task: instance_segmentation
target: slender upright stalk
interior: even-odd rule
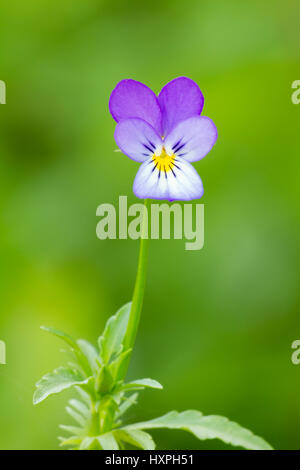
[[[131,308],[124,346],[124,350],[132,349],[134,345],[140,320],[145,288],[147,271],[149,243],[148,236],[148,215],[149,199],[144,199],[144,205],[145,209],[143,215],[141,231],[140,247],[138,264],[137,273],[133,295]]]
[[[141,230],[141,234],[139,255],[137,272],[131,307],[127,329],[123,344],[124,350],[133,349],[135,341],[140,320],[145,288],[148,259],[148,253],[149,243],[147,226],[148,228],[148,208],[150,203],[149,199],[144,199],[144,210]],[[130,360],[131,352],[120,368],[118,375],[119,380],[125,380],[126,375]]]

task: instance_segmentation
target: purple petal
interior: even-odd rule
[[[162,119],[163,135],[166,136],[179,122],[187,119],[192,116],[200,115],[203,108],[204,98],[200,89],[194,81],[185,77],[179,77],[166,84],[161,91],[158,98],[162,113]]]
[[[179,123],[171,132],[164,141],[164,145],[167,153],[171,155],[172,153],[190,162],[194,162],[203,158],[212,148],[216,141],[218,136],[216,126],[210,118],[202,116],[195,116]]]
[[[123,153],[132,159],[138,162],[143,162],[153,155],[155,151],[160,152],[162,147],[162,140],[153,127],[151,126],[144,120],[135,118],[130,118],[132,119],[123,120],[118,123],[116,127],[114,136],[117,144]]]
[[[161,110],[156,96],[152,90],[145,85],[137,81],[130,79],[120,81],[112,92],[109,101],[109,108],[112,115],[116,122],[118,122],[124,119],[133,118],[140,118],[147,122],[155,128],[161,136]]]

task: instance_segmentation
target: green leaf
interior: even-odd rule
[[[116,417],[118,418],[124,414],[129,408],[137,403],[137,401],[138,393],[134,393],[130,396],[122,399],[124,399],[123,404],[119,405],[119,410]]]
[[[132,350],[133,349],[126,349],[128,350],[124,351],[119,355],[117,357],[109,366],[109,368],[113,377],[116,383],[119,379],[119,372],[127,359]]]
[[[45,331],[50,333],[66,342],[69,346],[74,349],[78,349],[78,345],[77,345],[75,340],[69,335],[60,330],[51,327],[41,326],[40,328]]]
[[[41,329],[48,332],[61,339],[70,346],[79,364],[82,368],[84,373],[88,376],[92,375],[93,370],[89,363],[88,359],[82,351],[80,347],[77,343],[71,336],[67,334],[62,331],[55,328],[42,326]],[[75,366],[77,370],[77,365],[75,365]]]
[[[85,418],[79,413],[72,408],[67,406],[66,409],[67,413],[81,426],[83,427],[85,426],[86,422]]]
[[[82,438],[80,438],[76,436],[71,436],[70,438],[60,437],[58,437],[58,438],[60,442],[59,446],[74,446],[78,447],[82,441]]]
[[[103,450],[119,450],[119,447],[117,442],[114,436],[111,432],[105,434],[97,436],[96,438],[98,441],[100,445]]]
[[[77,339],[77,344],[79,347],[81,351],[86,358],[92,371],[97,371],[98,369],[98,365],[99,355],[97,349],[89,342],[85,340],[81,339],[79,339],[78,341]]]
[[[86,384],[88,383],[89,379],[84,379],[82,375],[78,371],[68,368],[63,367],[59,367],[59,368],[50,373],[47,374],[40,379],[36,384],[37,389],[34,394],[33,403],[36,404],[44,400],[50,395],[58,393],[75,385]]]
[[[100,370],[98,375],[96,379],[96,389],[98,393],[103,394],[109,393],[112,388],[114,384],[114,380],[110,371],[108,367],[104,365]]]
[[[90,411],[86,403],[80,400],[74,399],[70,399],[69,402],[70,406],[71,406],[79,413],[84,417],[86,418],[89,417],[90,413]]]
[[[102,399],[100,403],[99,410],[99,419],[100,429],[101,429],[103,433],[110,431],[113,428],[115,415],[118,409],[118,405],[116,401],[115,400],[115,396],[109,395],[105,395]]]
[[[91,403],[91,399],[89,394],[79,386],[75,386],[75,388],[77,392],[80,396],[81,400],[86,404],[89,409]]]
[[[138,390],[146,388],[161,389],[164,387],[160,384],[160,383],[155,380],[147,378],[143,379],[136,380],[122,385],[121,386],[121,391]]]
[[[85,437],[81,442],[80,446],[79,447],[80,450],[86,450],[90,449],[90,448],[93,444],[95,440],[95,438],[93,437]]]
[[[121,429],[127,430],[140,429],[154,429],[161,428],[180,429],[191,432],[198,438],[202,440],[209,439],[219,439],[226,443],[252,450],[271,450],[272,448],[266,441],[234,422],[229,421],[227,418],[220,416],[204,416],[199,411],[189,410],[180,413],[173,411],[166,414],[156,419],[127,426]]]
[[[139,448],[146,450],[154,450],[156,446],[155,443],[152,438],[149,434],[143,431],[139,430],[116,430],[118,431],[114,431],[114,434],[117,439]]]
[[[81,384],[79,384],[80,388],[82,389],[94,400],[96,399],[95,384],[95,377],[93,376],[91,376],[87,378],[86,381]]]
[[[100,351],[100,356],[106,365],[114,354],[120,353],[122,347],[122,343],[126,332],[131,306],[131,302],[125,305],[119,309],[117,313],[109,318],[107,322],[102,336],[98,340]]]
[[[85,370],[78,364],[80,363],[70,361],[68,363],[67,361],[67,366],[72,369],[78,371],[78,373],[79,373],[86,376]],[[73,349],[72,351],[74,351]],[[90,372],[91,374],[91,371]]]
[[[84,429],[80,427],[75,426],[63,425],[59,425],[60,429],[61,429],[73,435],[79,436],[83,436],[84,432]]]

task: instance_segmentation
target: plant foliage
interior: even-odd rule
[[[148,421],[128,425],[124,417],[129,408],[137,402],[138,393],[145,388],[162,389],[161,384],[155,380],[147,378],[126,382],[123,377],[124,367],[128,360],[131,350],[124,350],[124,345],[131,304],[127,303],[117,313],[108,320],[103,333],[99,338],[97,348],[85,340],[75,340],[68,335],[54,328],[42,328],[63,340],[71,350],[73,361],[66,367],[60,367],[42,377],[37,383],[33,399],[34,404],[39,403],[51,395],[59,393],[72,387],[77,391],[77,397],[69,401],[66,411],[76,423],[72,426],[61,425],[60,427],[69,437],[59,437],[61,446],[67,446],[72,449],[101,450],[116,450],[130,448],[151,450],[155,448],[155,444],[148,430],[161,428],[178,429],[189,432],[201,440],[208,439],[220,439],[224,442],[236,446],[248,449],[265,450],[272,449],[268,443],[248,430],[222,416],[204,416],[199,411],[191,410],[182,412],[172,411],[158,418]]]

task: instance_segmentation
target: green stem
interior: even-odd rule
[[[133,295],[131,308],[124,346],[124,350],[132,349],[134,345],[136,337],[140,319],[143,301],[145,288],[147,271],[149,242],[148,237],[148,215],[149,199],[144,199],[144,209],[141,232],[140,247],[138,264],[137,273]]]

